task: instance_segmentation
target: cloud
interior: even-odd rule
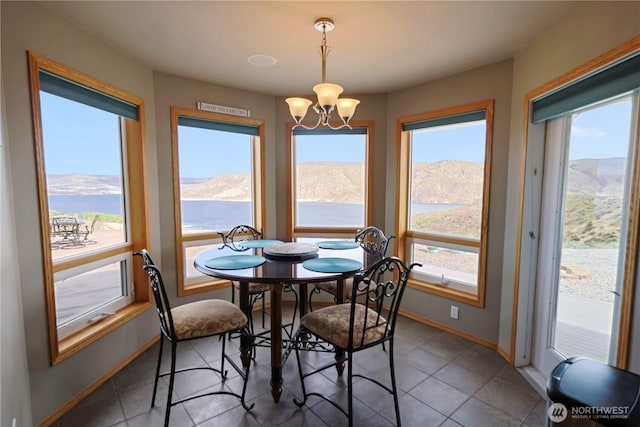
[[[572,136],[580,138],[601,138],[607,135],[604,130],[596,128],[585,128],[577,126],[572,126]]]

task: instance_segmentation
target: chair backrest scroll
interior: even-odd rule
[[[397,257],[385,257],[366,270],[355,275],[352,291],[351,308],[351,320],[349,342],[353,347],[362,347],[365,343],[368,330],[381,328],[385,331],[377,342],[391,338],[395,331],[395,325],[400,305],[411,270],[420,264],[415,263],[408,266]],[[365,310],[364,319],[355,319],[355,309],[357,304],[362,304],[373,310]],[[375,343],[368,342],[367,346]]]
[[[355,236],[355,239],[368,254],[384,257],[388,248],[390,242],[395,236],[386,236],[382,230],[374,226],[369,226],[357,232]]]
[[[227,247],[237,251],[243,251],[249,249],[238,245],[239,242],[249,240],[257,240],[262,238],[262,233],[253,227],[248,225],[238,225],[234,227],[227,233],[218,232],[222,239],[224,245],[220,247],[220,249]]]
[[[176,341],[176,335],[171,310],[171,306],[166,291],[160,270],[152,261],[147,251],[145,249],[133,254],[143,257],[145,264],[143,267],[148,276],[149,282],[154,298],[157,314],[159,318],[161,332],[165,337],[171,341]]]

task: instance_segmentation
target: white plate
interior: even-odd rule
[[[284,257],[288,256],[295,257],[312,254],[318,251],[318,247],[313,244],[306,243],[292,242],[287,242],[285,243],[275,244],[267,246],[263,249],[263,253],[270,255]]]

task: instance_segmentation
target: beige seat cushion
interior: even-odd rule
[[[228,301],[216,299],[209,299],[181,305],[172,309],[172,314],[177,338],[181,340],[207,336],[218,334],[229,331],[241,329],[249,322],[247,318],[238,307]]]
[[[314,334],[336,346],[346,350],[349,336],[349,323],[351,304],[347,303],[330,306],[319,309],[303,316],[300,322],[302,326],[306,328]],[[355,308],[354,341],[354,347],[359,347],[363,332],[364,318],[366,309],[368,311],[367,326],[372,328],[366,330],[364,340],[364,345],[383,339],[387,322],[383,317],[379,317],[378,326],[374,326],[378,315],[375,311],[362,305],[358,304]]]
[[[252,294],[256,294],[261,292],[270,291],[270,289],[271,285],[267,283],[249,283],[249,293]],[[239,290],[240,286],[239,282],[238,282],[233,281],[233,286]]]

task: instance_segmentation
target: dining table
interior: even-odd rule
[[[378,261],[381,257],[370,254],[356,242],[344,240],[327,240],[314,242],[292,241],[276,239],[264,239],[260,240],[249,240],[231,245],[223,244],[216,245],[197,254],[194,260],[195,269],[208,276],[239,282],[239,307],[249,317],[250,312],[249,283],[260,283],[269,285],[270,299],[270,311],[271,393],[275,403],[279,401],[283,386],[282,368],[294,344],[291,339],[283,340],[282,331],[282,293],[285,286],[298,285],[300,300],[300,317],[307,313],[307,284],[331,281],[336,281],[338,289],[336,303],[343,303],[344,287],[345,280]],[[252,351],[252,344],[250,338],[242,336],[240,346],[242,363],[245,368],[249,364]],[[336,351],[336,368],[340,376],[344,368],[344,352]]]
[[[58,246],[63,243],[70,245],[78,244],[80,237],[80,226],[85,224],[85,220],[72,216],[55,216],[50,218],[50,236],[54,245]],[[56,241],[56,238],[61,239]]]

